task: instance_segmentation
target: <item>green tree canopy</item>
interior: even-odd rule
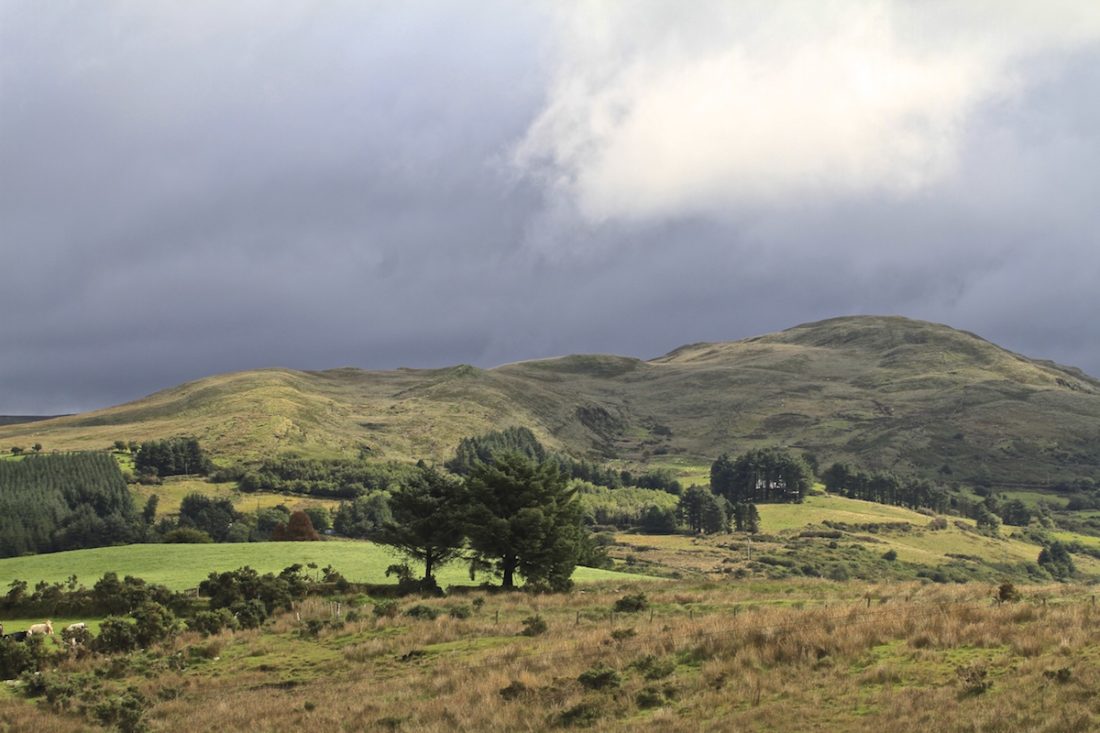
[[[728,527],[728,515],[723,505],[726,501],[714,495],[707,487],[692,485],[681,496],[678,506],[680,517],[693,533],[705,532],[712,533],[725,531]]]
[[[374,535],[376,541],[392,546],[409,556],[424,564],[424,577],[422,583],[425,588],[435,587],[434,572],[437,567],[460,554],[463,548],[467,506],[465,485],[461,480],[431,467],[420,465],[416,473],[405,481],[399,490],[392,494],[389,503],[392,519],[385,521]]]
[[[471,548],[481,562],[490,563],[502,576],[502,588],[514,588],[516,571],[530,583],[544,583],[555,589],[566,588],[577,561],[582,534],[580,509],[557,466],[550,462],[538,462],[516,452],[501,451],[493,454],[491,461],[474,463],[468,479],[469,505],[467,532]]]
[[[810,469],[801,458],[781,449],[771,448],[749,451],[731,463],[725,454],[712,464],[712,490],[734,504],[745,502],[801,502],[811,485]]]

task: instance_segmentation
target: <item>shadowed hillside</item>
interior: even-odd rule
[[[530,426],[549,446],[582,456],[684,466],[703,465],[722,452],[779,444],[812,452],[824,463],[844,458],[867,467],[958,480],[1045,482],[1074,477],[1100,477],[1100,382],[1078,370],[1013,354],[971,334],[940,325],[894,317],[847,317],[803,325],[774,334],[728,343],[692,344],[650,361],[616,356],[588,355],[522,362],[485,370],[463,365],[447,369],[371,372],[349,368],[318,372],[271,369],[215,376],[182,385],[118,407],[28,424],[0,426],[0,447],[42,442],[47,450],[104,448],[116,439],[135,440],[185,434],[197,436],[218,458],[253,458],[291,451],[311,455],[366,454],[382,458],[445,458],[463,436],[514,425]]]

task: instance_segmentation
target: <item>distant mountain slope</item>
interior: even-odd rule
[[[1074,369],[1017,355],[971,334],[940,325],[894,317],[846,317],[798,326],[778,333],[728,343],[692,344],[650,361],[605,355],[572,356],[515,363],[487,370],[462,365],[448,369],[371,372],[353,369],[312,372],[272,369],[221,375],[192,382],[113,408],[25,425],[0,426],[0,447],[41,441],[47,449],[107,447],[114,439],[133,440],[183,434],[197,435],[217,456],[250,458],[292,450],[313,455],[352,454],[364,447],[378,457],[443,459],[463,436],[512,425],[528,425],[549,444],[577,455],[643,461],[706,464],[721,452],[779,443],[815,453],[822,462],[845,458],[865,466],[953,479],[989,478],[1001,481],[1043,482],[1076,477],[1100,477],[1100,381]]]

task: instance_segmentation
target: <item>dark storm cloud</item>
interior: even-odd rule
[[[213,372],[278,365],[300,368],[484,365],[570,352],[603,351],[650,357],[687,342],[738,338],[844,313],[899,313],[967,328],[1023,353],[1074,363],[1100,375],[1097,214],[1100,197],[1100,48],[1075,39],[1063,53],[1059,35],[1028,56],[1037,69],[1008,94],[980,95],[934,121],[926,152],[938,162],[914,184],[892,156],[861,156],[861,172],[835,197],[798,183],[815,169],[792,168],[774,181],[765,199],[729,177],[741,169],[671,168],[626,200],[598,188],[629,174],[631,136],[587,138],[553,115],[594,90],[568,84],[579,65],[605,81],[629,58],[564,43],[579,26],[550,5],[521,11],[513,4],[158,3],[60,4],[0,2],[0,343],[0,414],[72,411],[110,404]],[[614,30],[594,12],[581,23],[589,43],[605,43]],[[846,142],[825,136],[826,162],[843,160]],[[678,57],[654,74],[678,80]],[[590,128],[604,135],[617,117]],[[714,188],[745,194],[728,201]],[[661,16],[655,3],[637,14]],[[704,47],[722,48],[720,33]]]

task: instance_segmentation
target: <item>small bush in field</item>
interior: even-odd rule
[[[143,719],[147,704],[145,699],[136,689],[131,687],[121,694],[111,695],[103,699],[95,706],[93,711],[96,719],[105,726],[113,726],[123,733],[138,733],[149,730]]]
[[[650,686],[644,688],[636,694],[635,701],[638,707],[644,709],[658,707],[664,703],[665,699],[663,693],[655,687]]]
[[[404,612],[405,616],[418,619],[429,620],[433,620],[439,616],[440,612],[435,608],[421,604],[418,604],[408,609]]]
[[[988,671],[983,665],[971,665],[958,668],[956,671],[962,690],[963,695],[979,695],[984,693],[992,686],[992,682],[988,678]]]
[[[584,701],[564,711],[559,715],[557,721],[559,725],[567,727],[582,727],[594,724],[600,716],[600,704],[596,701]]]
[[[1021,595],[1012,583],[1006,582],[1000,585],[998,589],[997,600],[1002,603],[1009,602],[1014,602],[1020,600]]]
[[[672,658],[661,658],[654,655],[647,655],[634,662],[631,666],[643,675],[646,680],[655,680],[662,679],[671,675],[675,671],[676,663]]]
[[[520,634],[526,636],[537,636],[548,632],[548,625],[544,619],[539,615],[534,615],[525,618],[522,622],[524,627]]]
[[[511,701],[523,697],[529,692],[529,688],[523,682],[514,679],[510,684],[505,687],[500,689],[499,693],[504,700]]]
[[[193,631],[197,631],[204,636],[214,635],[226,629],[236,630],[240,625],[236,618],[227,608],[220,608],[212,611],[200,611],[187,621],[188,628]]]
[[[93,647],[95,651],[108,654],[130,652],[138,646],[135,624],[125,619],[117,617],[109,617],[100,624],[100,632],[93,642]]]
[[[469,606],[463,605],[455,605],[448,607],[447,611],[449,616],[455,619],[467,619],[471,617],[473,612]]]
[[[587,689],[600,690],[611,688],[618,688],[621,684],[621,676],[617,671],[611,668],[602,666],[598,666],[585,671],[578,676],[578,682]]]
[[[648,608],[648,599],[644,593],[639,592],[635,594],[629,594],[622,597],[615,601],[613,608],[614,612],[627,613],[632,613],[644,611]]]
[[[384,618],[392,618],[396,617],[399,609],[399,603],[391,598],[377,602],[373,607],[372,612],[375,617]]]
[[[1056,670],[1044,670],[1043,673],[1044,678],[1062,684],[1068,683],[1072,678],[1072,670],[1067,667],[1063,667]]]

